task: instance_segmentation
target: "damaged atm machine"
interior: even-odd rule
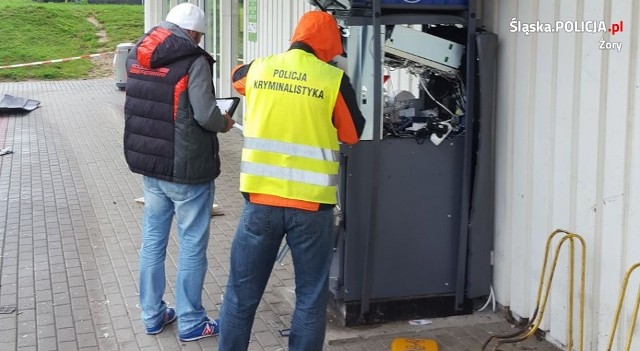
[[[312,4],[331,13],[341,26],[346,54],[335,63],[347,72],[356,91],[360,107],[367,121],[361,141],[353,146],[342,145],[340,155],[339,206],[343,215],[338,224],[330,283],[332,305],[344,325],[370,324],[394,320],[439,317],[470,313],[491,297],[493,233],[494,222],[494,103],[497,36],[482,29],[474,0],[360,0],[309,0]]]

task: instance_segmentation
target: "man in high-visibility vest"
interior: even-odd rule
[[[332,258],[332,217],[337,198],[337,185],[339,142],[354,144],[359,140],[365,121],[357,105],[354,89],[345,73],[328,62],[343,52],[339,28],[334,18],[326,12],[312,11],[303,15],[293,35],[289,50],[283,53],[258,59],[248,64],[235,67],[231,75],[235,89],[246,97],[246,111],[244,121],[244,143],[241,166],[240,189],[246,200],[231,249],[229,278],[222,303],[219,351],[247,350],[256,310],[267,283],[282,241],[285,236],[291,251],[295,271],[296,303],[289,339],[289,351],[322,351],[325,338],[329,272]]]

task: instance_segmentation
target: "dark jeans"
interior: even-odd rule
[[[289,351],[319,351],[323,349],[326,327],[326,311],[328,299],[328,281],[332,255],[331,225],[333,213],[331,209],[324,209],[317,212],[252,204],[246,201],[231,249],[229,280],[224,293],[221,311],[221,333],[219,337],[219,351],[238,351],[247,350],[255,314],[275,262],[279,248],[285,235],[291,251],[295,273],[296,304],[289,339]]]

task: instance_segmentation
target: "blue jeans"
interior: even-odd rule
[[[332,210],[321,210],[316,212],[287,208],[259,205],[246,202],[239,223],[231,249],[229,279],[224,294],[220,315],[221,321],[219,341],[219,351],[240,351],[247,350],[255,314],[275,262],[279,248],[286,233],[286,239],[291,251],[295,273],[296,306],[294,311],[289,339],[289,351],[319,351],[323,348],[326,326],[326,311],[328,299],[328,283],[332,254],[331,224],[333,214]]]
[[[213,181],[202,184],[192,185],[169,182],[146,176],[142,178],[145,202],[139,265],[141,318],[147,328],[158,325],[163,318],[166,307],[163,297],[166,285],[165,268],[166,251],[173,217],[175,213],[179,243],[179,254],[176,281],[174,287],[179,333],[189,333],[207,319],[207,314],[202,304],[202,294],[204,279],[208,264],[206,253],[208,244],[211,215],[215,186]]]

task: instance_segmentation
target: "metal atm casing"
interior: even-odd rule
[[[381,138],[380,124],[376,125],[375,117],[381,119],[382,104],[381,91],[382,80],[381,69],[385,38],[384,25],[377,32],[369,19],[336,16],[343,26],[349,26],[350,35],[346,42],[347,72],[359,98],[360,107],[368,122],[360,143],[353,146],[342,145],[339,193],[339,203],[344,219],[339,235],[330,276],[330,287],[333,305],[344,324],[351,325],[403,318],[431,317],[470,313],[472,300],[489,294],[491,279],[491,254],[493,238],[493,109],[496,44],[496,35],[477,31],[465,15],[431,14],[404,16],[395,14],[387,18],[380,16],[380,25],[401,24],[409,17],[413,24],[441,23],[445,20],[472,27],[465,51],[475,59],[466,59],[467,118],[465,134],[447,139],[437,146],[427,141],[421,145],[408,138]],[[375,56],[375,40],[379,40],[380,56]]]

